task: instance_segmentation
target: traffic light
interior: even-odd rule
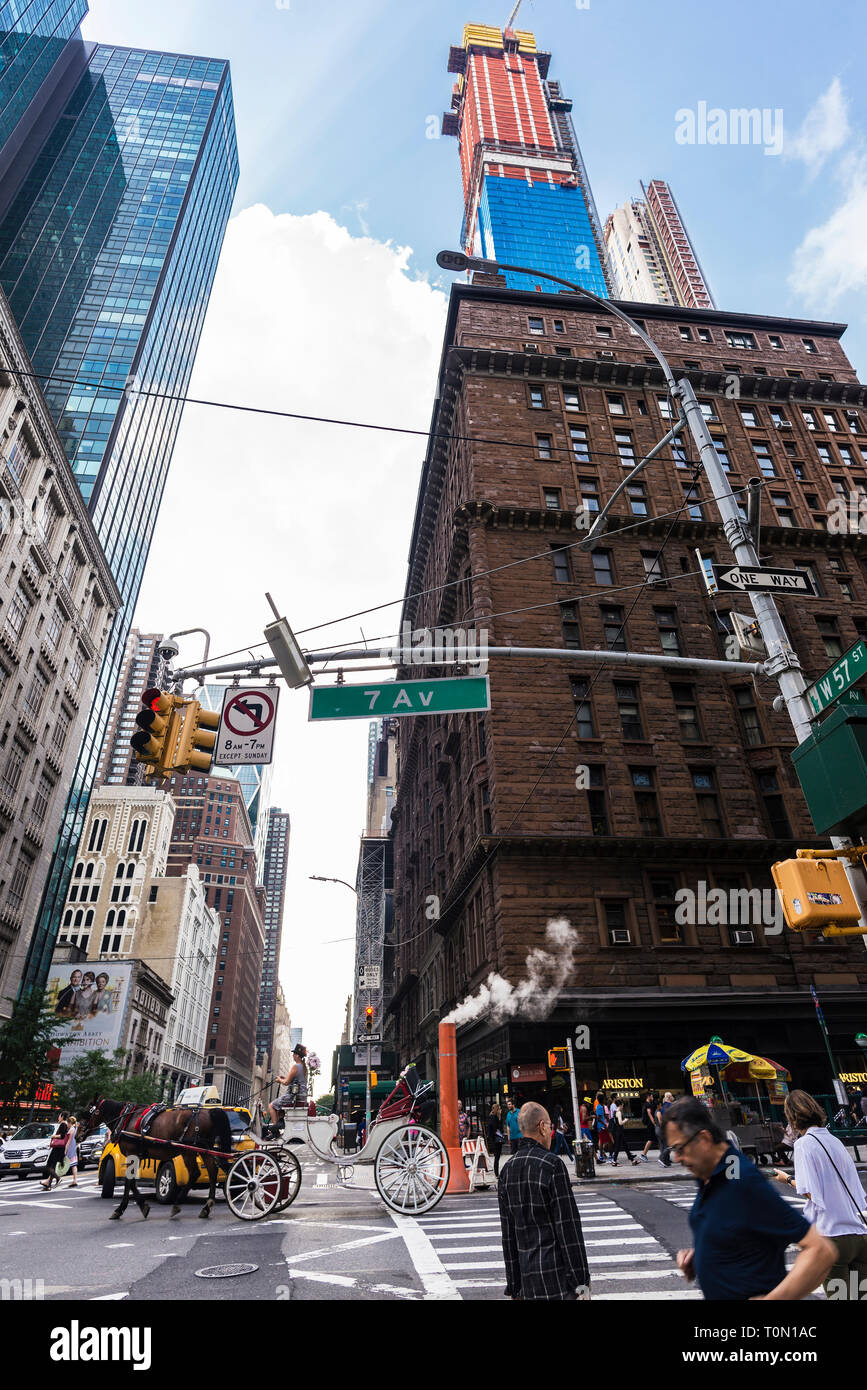
[[[137,761],[146,764],[159,775],[164,776],[172,767],[172,756],[177,740],[181,716],[178,708],[183,702],[181,698],[161,691],[157,688],[147,688],[141,696],[143,708],[138,714],[135,721],[139,728],[129,741]]]
[[[373,1030],[373,1026],[374,1010],[373,1006],[369,1005],[365,1009],[365,1030],[369,1035]]]
[[[548,1049],[548,1068],[553,1071],[569,1071],[568,1050],[564,1047]]]
[[[172,764],[173,769],[181,771],[192,770],[207,774],[211,769],[214,748],[221,717],[219,713],[205,710],[199,702],[191,700],[185,705],[177,752]]]
[[[378,1079],[377,1072],[371,1069],[370,1076],[370,1085],[372,1089],[376,1087],[378,1083]]]

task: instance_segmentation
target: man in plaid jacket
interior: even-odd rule
[[[549,1153],[553,1128],[546,1109],[533,1101],[523,1105],[518,1116],[522,1138],[514,1155],[504,1167],[499,1178],[498,1195],[507,1279],[506,1298],[527,1300],[572,1300],[589,1298],[589,1272],[578,1210],[574,1199],[569,1173],[559,1156]]]

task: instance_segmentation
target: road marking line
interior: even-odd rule
[[[703,1296],[700,1290],[687,1290],[676,1289],[672,1290],[659,1290],[655,1293],[644,1290],[634,1291],[622,1291],[592,1296],[592,1301],[617,1300],[678,1300],[701,1299]]]
[[[389,1214],[405,1243],[411,1262],[423,1285],[425,1300],[441,1300],[460,1301],[461,1297],[423,1227],[412,1217],[401,1215],[389,1209]]]
[[[33,1207],[43,1207],[51,1209],[69,1209],[68,1204],[61,1202],[52,1202],[37,1200],[31,1200],[26,1205]],[[4,1207],[13,1206],[21,1206],[21,1201],[12,1200],[0,1202],[0,1206]]]
[[[361,1239],[285,1257],[287,1265],[291,1265],[301,1261],[322,1257],[383,1242],[394,1239],[401,1233],[397,1231],[386,1231],[373,1236],[366,1237]]]
[[[128,1297],[128,1291],[114,1293],[92,1297],[89,1301],[115,1301],[124,1299]]]
[[[418,1292],[401,1287],[384,1284],[370,1284],[355,1277],[311,1271],[288,1270],[289,1277],[296,1279],[305,1279],[322,1284],[346,1288],[358,1288],[366,1292],[380,1292],[414,1300],[418,1300],[419,1296]]]
[[[122,1248],[132,1248],[133,1244],[132,1242],[126,1242],[124,1243],[118,1243],[106,1245],[105,1248],[111,1249]]]

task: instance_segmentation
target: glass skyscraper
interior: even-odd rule
[[[49,961],[66,888],[172,452],[219,253],[236,186],[238,167],[229,67],[225,61],[86,44],[86,66],[40,145],[0,221],[0,277],[124,601],[104,660],[93,712],[84,740],[25,973],[25,985],[41,982]]]
[[[0,146],[5,146],[21,122],[43,85],[51,76],[70,49],[70,44],[88,10],[87,0],[4,0],[0,5]]]

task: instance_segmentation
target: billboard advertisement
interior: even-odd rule
[[[109,1054],[122,1045],[123,1026],[135,963],[131,961],[109,962],[84,962],[76,964],[52,965],[47,986],[47,1001],[58,1019],[69,1022],[66,1033],[58,1036],[55,1045],[61,1049],[60,1067],[85,1051],[97,1049]]]

